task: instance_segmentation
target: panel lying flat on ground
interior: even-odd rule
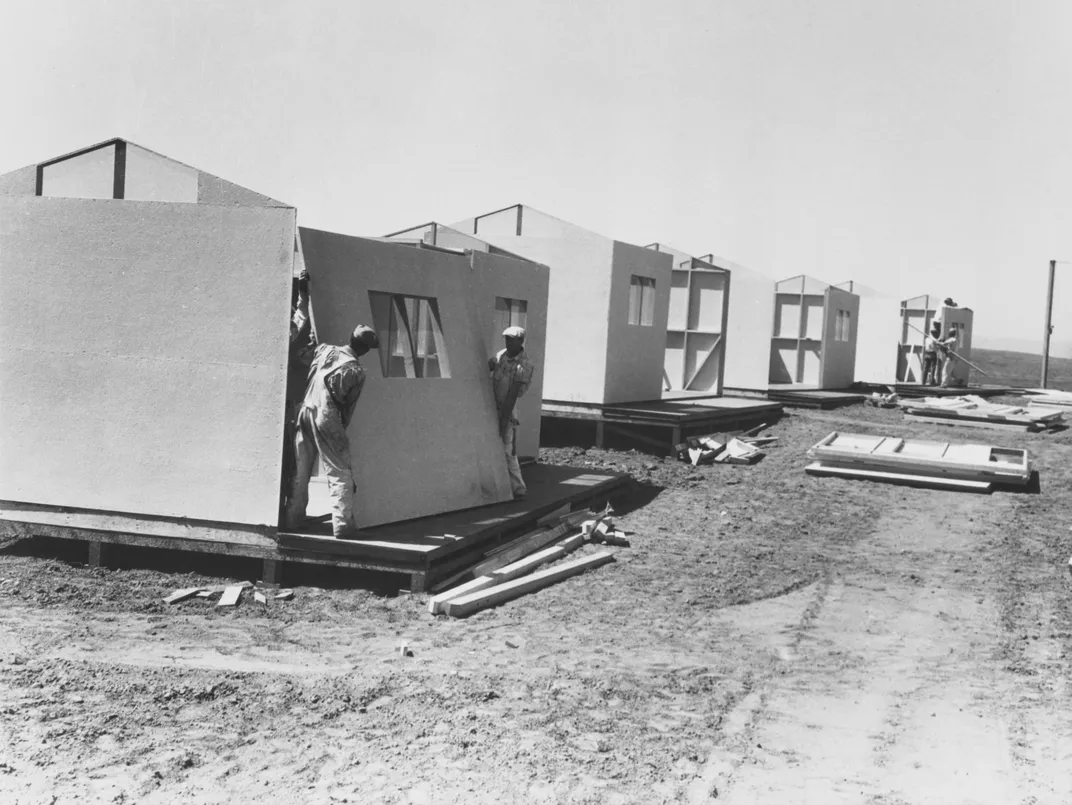
[[[953,444],[920,440],[906,440],[880,436],[841,433],[834,431],[807,451],[808,457],[817,461],[819,468],[827,471],[838,469],[966,481],[1023,486],[1031,481],[1032,471],[1026,450],[967,444]]]
[[[953,479],[946,479],[920,475],[824,466],[821,462],[813,462],[804,469],[807,473],[820,476],[828,476],[880,481],[927,487],[967,491],[990,492],[994,486],[987,482]]]

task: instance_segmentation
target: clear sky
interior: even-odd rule
[[[0,51],[0,92],[6,111],[0,131],[0,173],[118,135],[298,207],[302,224],[372,237],[430,220],[449,222],[521,202],[618,239],[643,245],[655,240],[698,255],[711,252],[779,279],[804,272],[830,282],[852,279],[901,297],[938,292],[976,310],[976,342],[1023,339],[1025,348],[1041,344],[1047,262],[1072,259],[1072,3],[1065,0],[721,0],[637,2],[625,0],[294,2],[278,0],[35,0],[31,4],[3,0],[4,44]],[[1072,269],[1059,265],[1054,339],[1072,345]]]

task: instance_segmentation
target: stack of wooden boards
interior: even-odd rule
[[[541,570],[537,569],[561,559],[589,542],[629,546],[621,533],[614,530],[609,506],[603,513],[581,512],[564,516],[556,524],[549,524],[489,553],[485,559],[464,574],[472,579],[429,598],[428,611],[434,615],[443,614],[453,617],[464,617],[474,612],[503,603],[615,560],[610,551],[602,551]],[[571,536],[565,536],[572,531],[577,531]]]
[[[1059,410],[1072,412],[1072,392],[1050,389],[1028,389],[1024,391],[1028,398],[1028,405],[1043,408],[1047,407]]]
[[[1063,411],[1055,408],[996,404],[973,395],[941,398],[929,397],[899,403],[907,419],[949,425],[992,428],[1036,432],[1052,429],[1063,425]]]
[[[755,435],[767,426],[764,424],[742,433],[722,434],[689,438],[685,442],[675,446],[675,452],[679,460],[696,465],[715,463],[746,465],[754,464],[766,454],[760,447],[777,441],[777,437],[760,437]]]
[[[805,468],[809,474],[885,481],[960,490],[989,492],[995,484],[1025,487],[1032,477],[1030,462],[1026,450],[971,444],[953,444],[920,440],[908,440],[897,437],[842,433],[835,431],[808,450],[807,456],[814,461]]]

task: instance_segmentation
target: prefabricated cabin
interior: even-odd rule
[[[656,400],[661,396],[672,266],[672,256],[606,237],[521,204],[451,224],[452,228],[549,267],[550,277],[547,313],[547,338],[543,399],[549,401],[603,404]]]
[[[769,383],[773,386],[813,389],[845,389],[854,382],[857,331],[859,316],[859,296],[805,275],[800,275],[775,283],[773,336],[770,342]]]
[[[658,243],[652,243],[647,248],[670,255],[673,259],[663,380],[665,391],[682,391],[718,395],[722,393],[725,372],[726,336],[730,298],[731,271],[715,264],[713,255],[695,257]]]

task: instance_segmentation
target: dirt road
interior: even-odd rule
[[[178,587],[253,576],[255,567],[186,565],[169,572],[146,567],[144,555],[119,559],[133,569],[86,568],[74,548],[25,540],[0,550],[0,801],[7,803],[512,803],[995,803],[1072,803],[1072,710],[1068,686],[1072,640],[1072,583],[1066,565],[1072,549],[1072,434],[1016,435],[903,424],[896,412],[859,409],[790,414],[770,430],[780,441],[757,466],[696,468],[640,454],[566,448],[548,451],[545,460],[627,470],[639,481],[617,521],[634,535],[613,564],[466,620],[433,619],[420,597],[339,587],[340,578],[291,579],[297,598],[263,607],[247,596],[236,610],[220,613],[203,600],[165,606],[160,598]],[[806,477],[803,451],[832,429],[897,433],[1028,447],[1041,474],[1041,494],[974,495]],[[398,655],[404,639],[414,656]]]

